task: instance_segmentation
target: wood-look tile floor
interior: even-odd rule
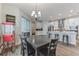
[[[56,55],[59,56],[79,56],[79,46],[78,44],[75,48],[75,46],[67,45],[62,43],[58,43],[57,48]],[[21,53],[21,46],[18,46],[14,53],[10,52],[5,56],[22,56]]]
[[[12,52],[8,52],[6,55],[6,53],[2,55],[5,56],[22,56],[21,51],[21,46],[19,46],[14,50],[13,54]]]
[[[79,56],[79,45],[75,46],[68,45],[61,43],[59,43],[57,47],[57,53],[56,51],[57,56]]]

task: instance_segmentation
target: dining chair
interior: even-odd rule
[[[20,36],[21,40],[21,53],[24,57],[27,53],[28,56],[36,55],[34,53],[34,50],[31,46],[27,41],[27,36],[23,35]]]
[[[30,56],[35,56],[35,51],[31,44],[30,45],[27,41],[27,55]]]
[[[51,43],[49,43],[48,54],[48,55],[53,56],[51,55],[56,56],[56,51],[58,40],[59,39],[51,39]]]
[[[21,53],[24,57],[25,53],[27,53],[27,43],[25,42],[25,38],[22,38],[21,36]]]
[[[56,56],[56,50],[58,39],[51,39],[51,41],[48,46],[47,44],[47,47],[43,47],[45,48],[39,50],[39,54],[41,55],[48,56]]]

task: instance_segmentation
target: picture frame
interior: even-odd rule
[[[8,15],[7,13],[6,18],[6,22],[11,22],[15,23],[15,16],[11,15]]]

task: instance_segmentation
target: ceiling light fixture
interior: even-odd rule
[[[71,12],[71,13],[75,11],[73,9],[69,11]]]
[[[31,16],[35,18],[36,20],[40,20],[39,19],[41,16],[41,11],[39,10],[38,9],[36,4],[35,10],[32,11]]]
[[[59,13],[58,15],[61,16],[63,14]]]

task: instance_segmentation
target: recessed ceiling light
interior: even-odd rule
[[[72,16],[73,15],[69,14],[68,17]]]
[[[52,18],[52,16],[49,17]]]
[[[58,15],[61,16],[63,14],[59,13]]]
[[[74,10],[70,10],[71,14]]]

